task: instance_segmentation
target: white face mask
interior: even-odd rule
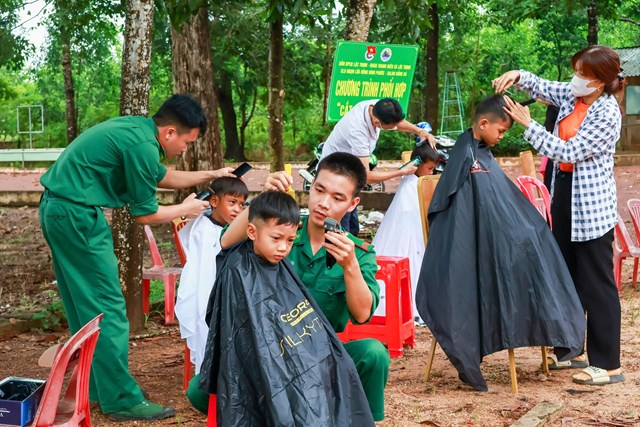
[[[576,97],[583,97],[591,94],[598,89],[594,87],[586,87],[592,81],[574,75],[570,83],[571,93]]]

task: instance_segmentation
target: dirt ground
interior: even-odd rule
[[[628,260],[624,267],[622,291],[620,295],[622,306],[622,364],[627,380],[622,384],[600,387],[581,386],[571,383],[571,371],[554,371],[546,377],[540,371],[540,350],[536,348],[516,349],[517,371],[520,391],[517,395],[511,392],[507,352],[499,352],[484,359],[482,369],[489,386],[489,392],[479,394],[460,382],[454,369],[439,348],[437,352],[430,380],[425,382],[422,378],[432,335],[424,328],[417,328],[417,347],[406,351],[404,357],[393,359],[386,394],[386,418],[379,426],[404,426],[423,425],[448,426],[508,426],[541,401],[559,402],[565,405],[552,424],[566,426],[625,426],[640,425],[640,291],[631,286],[632,263]],[[3,279],[0,283],[0,320],[39,310],[51,304],[51,293],[55,290],[49,250],[39,230],[36,207],[0,208],[0,269]],[[158,312],[148,320],[145,336],[131,339],[130,364],[131,371],[155,402],[175,406],[178,415],[174,418],[143,425],[156,426],[204,426],[207,419],[190,407],[182,392],[182,356],[184,345],[180,338],[177,326],[164,327]],[[46,379],[49,370],[37,367],[37,359],[43,351],[54,343],[66,340],[69,336],[64,332],[43,332],[37,330],[0,342],[0,379],[11,375]],[[631,234],[633,230],[626,207],[626,201],[632,197],[640,197],[640,166],[616,168],[620,211]],[[158,226],[154,231],[167,264],[178,265],[178,260],[171,242],[169,226]],[[113,425],[132,426],[144,423],[115,423],[92,406],[93,425],[102,426]]]

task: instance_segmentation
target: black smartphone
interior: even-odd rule
[[[248,171],[252,169],[252,166],[246,162],[244,162],[233,171],[232,172],[235,176],[239,178],[240,177],[247,173]]]

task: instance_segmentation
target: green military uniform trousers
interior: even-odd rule
[[[108,413],[122,411],[141,403],[144,399],[141,389],[129,372],[128,365],[129,327],[124,299],[120,285],[117,260],[114,251],[111,231],[100,207],[85,206],[53,195],[46,189],[39,207],[40,221],[44,236],[51,249],[54,269],[70,332],[74,333],[100,313],[105,313],[100,325],[101,331],[94,354],[90,380],[90,400],[98,402],[103,412]]]
[[[372,412],[374,420],[379,421],[384,420],[384,390],[388,377],[390,360],[388,351],[381,342],[374,339],[360,339],[343,344],[347,352],[353,360],[358,372],[360,378]],[[191,380],[186,394],[193,407],[205,414],[208,413],[209,395],[199,389],[199,382],[200,376],[196,375]]]
[[[344,344],[345,349],[354,362],[372,413],[375,422],[384,420],[384,391],[388,378],[390,362],[389,352],[379,340],[367,338],[348,342]]]

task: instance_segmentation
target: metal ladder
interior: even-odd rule
[[[463,122],[464,112],[457,75],[455,71],[447,71],[445,75],[445,79],[442,98],[442,112],[440,124],[440,135],[447,135],[452,134],[456,136],[464,132],[464,124]]]

